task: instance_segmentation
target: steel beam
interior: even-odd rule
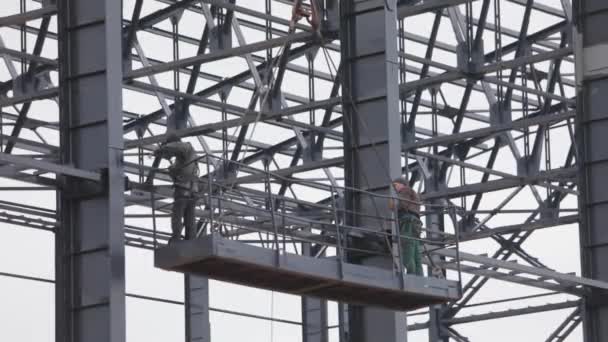
[[[197,126],[175,131],[175,134],[180,137],[194,136],[216,131],[225,128],[235,127],[250,123],[257,122],[257,111],[249,111],[241,108],[242,118],[234,119]],[[312,109],[319,109],[331,107],[340,102],[342,98],[333,98],[319,101],[305,105],[290,107],[279,111],[267,113],[261,113],[259,121],[279,119],[282,117],[299,113]],[[125,143],[125,148],[129,149],[161,142],[166,140],[166,134],[162,134],[147,138],[136,140],[131,140]],[[196,96],[190,96],[184,93],[174,92],[188,98],[199,100]],[[172,94],[173,92],[165,91]]]
[[[513,130],[520,129],[536,125],[548,125],[575,117],[576,112],[572,111],[558,113],[529,118],[516,120],[508,123],[493,125],[492,126],[464,132],[426,139],[412,144],[403,145],[403,150],[416,149],[431,146],[452,144],[465,141],[469,139],[484,137],[485,139],[489,139],[497,134]]]
[[[566,301],[566,302],[525,307],[526,308],[513,309],[502,311],[467,316],[455,318],[448,320],[448,324],[463,324],[477,322],[486,320],[510,317],[556,310],[561,310],[576,307],[581,303],[578,301]]]
[[[33,55],[37,56],[41,55],[49,28],[50,22],[50,16],[45,16],[42,20],[33,51]],[[31,101],[26,101],[19,111],[19,116],[11,133],[11,137],[18,137],[31,107]],[[23,75],[23,82],[30,82],[35,85],[37,82],[33,76],[38,63],[32,61],[27,68],[27,72]],[[12,142],[9,141],[4,150],[5,153],[11,153],[14,146]],[[25,88],[21,91],[28,96]],[[36,89],[37,85],[32,88]],[[45,93],[45,90],[40,91]]]
[[[552,270],[524,265],[515,262],[503,261],[480,255],[475,255],[462,252],[458,253],[453,249],[444,249],[436,252],[437,254],[454,259],[458,258],[463,261],[479,264],[485,266],[492,266],[512,271],[511,275],[523,274],[531,276],[537,276],[543,280],[553,280],[557,283],[572,286],[585,286],[588,290],[597,289],[608,290],[608,282],[595,280],[568,274],[559,273]]]
[[[23,13],[2,17],[0,17],[0,27],[4,26],[19,25],[24,25],[27,21],[31,21],[50,16],[56,14],[57,10],[56,5],[48,5],[38,9],[34,10]]]
[[[18,166],[25,168],[34,169],[41,171],[77,178],[83,180],[87,180],[97,182],[101,181],[101,176],[99,172],[90,171],[57,164],[46,161],[3,153],[0,156],[0,162],[1,162]]]
[[[254,52],[266,49],[280,47],[287,43],[307,42],[314,38],[313,34],[306,32],[302,32],[287,36],[281,37],[245,45],[230,49],[220,50],[176,61],[168,62],[163,64],[146,67],[128,72],[125,76],[126,80],[152,75],[180,68],[207,63],[227,58]]]
[[[328,342],[329,340],[327,327],[328,323],[327,301],[312,297],[302,297],[302,342]],[[313,257],[320,252],[322,246],[318,245],[313,245],[309,243],[302,243],[302,254]]]
[[[552,219],[541,220],[531,223],[518,224],[498,227],[472,233],[466,233],[461,235],[460,240],[462,242],[476,240],[491,237],[497,235],[503,235],[541,229],[570,224],[575,224],[579,222],[579,218],[578,215],[567,215],[569,216],[564,216],[551,220]]]
[[[252,175],[228,179],[224,180],[222,183],[229,184],[263,183],[265,177],[277,178],[279,182],[285,180],[283,179],[289,177],[294,174],[318,169],[338,166],[343,164],[345,158],[339,157],[338,158],[326,159],[311,162],[300,165],[272,171],[268,175],[265,173],[257,173]]]
[[[608,2],[595,0],[576,0],[574,4],[575,26],[576,65],[578,112],[576,119],[577,147],[577,165],[579,169],[580,187],[579,206],[581,222],[580,233],[582,272],[583,276],[608,282],[608,269],[605,264],[608,259],[608,232],[605,228],[605,224],[608,220],[608,182],[605,177],[608,166],[608,110],[608,60],[606,56],[608,52],[608,37],[605,33],[605,24],[608,19]],[[591,295],[584,300],[583,311],[583,329],[585,342],[602,342],[608,340],[608,294],[604,291],[593,291]]]
[[[349,0],[340,2],[342,63],[343,68],[342,81],[344,130],[345,186],[385,195],[393,195],[391,180],[401,175],[400,140],[400,126],[398,80],[397,28],[396,1],[373,0],[361,1]],[[340,341],[360,342],[383,341],[388,342],[407,341],[407,334],[403,325],[406,319],[405,314],[371,307],[348,306],[348,337],[341,336]],[[347,224],[374,229],[394,229],[385,223],[364,215],[391,217],[388,201],[380,200],[359,192],[345,191],[345,207],[353,213],[346,215]],[[375,257],[359,259],[352,255],[347,255],[353,261],[378,267],[393,268],[393,259],[385,257]]]
[[[559,181],[570,180],[574,181],[576,177],[576,168],[564,168],[541,172],[536,176],[520,177],[516,179],[512,179],[506,178],[494,180],[483,183],[476,183],[455,187],[447,188],[443,190],[425,193],[421,196],[424,200],[428,200],[444,198],[452,198],[471,195],[478,193],[483,193],[507,189],[519,186],[533,184],[546,181]]]
[[[563,342],[573,331],[582,321],[581,312],[581,308],[579,305],[571,314],[567,316],[565,320],[552,332],[545,342]]]
[[[438,11],[442,10],[448,7],[461,5],[471,1],[478,1],[476,0],[425,0],[422,4],[413,6],[409,5],[400,5],[398,9],[398,18],[401,19],[411,16],[429,12]]]
[[[576,223],[580,215],[573,215],[572,209],[564,210],[555,204],[566,195],[577,195],[578,190],[569,168],[573,165],[547,167],[549,173],[541,173],[536,177],[513,176],[494,168],[494,161],[505,146],[512,147],[524,137],[519,134],[538,131],[535,126],[551,125],[552,133],[569,127],[574,112],[567,112],[568,118],[553,122],[554,116],[582,107],[579,103],[577,107],[569,96],[574,82],[566,75],[557,70],[554,73],[534,70],[530,73],[539,75],[527,76],[535,79],[527,85],[521,83],[519,78],[528,75],[528,64],[542,61],[548,58],[570,62],[573,60],[569,55],[569,42],[561,50],[555,42],[556,36],[569,30],[573,20],[568,9],[569,0],[563,0],[564,10],[526,0],[502,0],[500,3],[510,2],[528,7],[527,12],[532,12],[532,19],[540,12],[555,16],[555,24],[540,27],[540,30],[526,35],[522,31],[499,26],[499,21],[486,24],[483,6],[479,18],[471,17],[468,23],[462,14],[458,20],[461,23],[459,29],[463,33],[467,25],[479,27],[477,33],[487,39],[493,31],[501,29],[503,37],[513,37],[518,41],[497,48],[498,52],[491,52],[492,48],[485,50],[490,52],[485,54],[485,63],[478,70],[488,73],[499,70],[522,70],[512,73],[517,76],[514,82],[508,82],[507,79],[486,75],[482,83],[467,84],[480,81],[474,78],[482,76],[478,73],[473,75],[464,74],[455,80],[448,79],[448,86],[465,87],[465,101],[458,107],[457,101],[451,97],[438,100],[443,103],[432,103],[431,101],[422,98],[424,82],[431,82],[444,77],[436,71],[453,73],[452,77],[461,71],[451,66],[453,61],[440,63],[434,57],[433,51],[442,53],[447,50],[448,54],[441,55],[448,58],[454,57],[454,53],[457,49],[453,46],[433,38],[433,33],[429,36],[427,31],[425,38],[412,32],[403,32],[407,40],[428,46],[427,52],[432,52],[423,58],[412,53],[405,53],[401,56],[406,62],[403,72],[408,74],[407,80],[417,79],[416,75],[423,75],[421,86],[417,88],[418,98],[403,99],[402,104],[407,107],[407,102],[417,102],[416,107],[427,107],[420,110],[421,118],[432,110],[442,122],[456,121],[458,127],[451,136],[443,137],[447,131],[443,125],[440,125],[441,130],[431,130],[421,126],[427,122],[419,122],[417,126],[412,120],[412,128],[407,134],[416,134],[418,139],[407,140],[406,145],[411,148],[415,141],[425,146],[419,149],[447,146],[455,150],[430,155],[421,151],[411,151],[405,158],[417,157],[418,163],[410,163],[410,171],[414,173],[412,178],[417,182],[425,161],[431,159],[449,168],[450,173],[455,169],[462,168],[463,181],[459,187],[454,182],[450,182],[449,185],[456,188],[438,188],[430,191],[427,187],[426,190],[431,199],[433,196],[453,196],[463,199],[459,205],[464,207],[464,212],[474,214],[489,213],[488,218],[498,212],[501,214],[518,213],[523,215],[530,214],[531,216],[525,220],[519,218],[507,227],[486,227],[485,222],[472,224],[479,230],[460,235],[461,240],[489,238],[501,245],[501,249],[491,258],[476,267],[467,266],[462,270],[478,276],[475,276],[471,286],[467,285],[469,294],[463,301],[465,304],[483,284],[483,279],[500,279],[542,288],[552,288],[559,291],[570,291],[567,285],[543,280],[536,275],[535,279],[527,279],[524,273],[509,274],[510,271],[496,265],[493,259],[507,260],[512,253],[536,268],[545,267],[525,252],[521,246],[531,232],[556,225]],[[194,106],[209,109],[215,113],[220,111],[240,118],[234,121],[218,122],[205,120],[212,123],[194,127],[183,136],[207,135],[216,139],[225,139],[226,141],[237,142],[237,145],[249,145],[247,157],[241,160],[243,164],[259,161],[268,155],[281,152],[285,156],[293,157],[290,168],[289,160],[277,160],[276,168],[279,173],[277,177],[284,185],[292,182],[327,195],[331,187],[321,179],[283,179],[290,176],[293,171],[309,170],[323,165],[327,160],[320,160],[318,164],[312,163],[303,167],[297,165],[301,156],[301,144],[298,150],[291,147],[299,143],[302,144],[302,138],[318,135],[317,143],[320,151],[323,146],[323,136],[333,140],[331,143],[341,142],[343,135],[362,137],[369,133],[367,126],[375,128],[376,121],[359,122],[354,135],[347,131],[354,126],[352,122],[342,120],[342,115],[333,115],[335,103],[338,95],[331,95],[332,103],[308,103],[309,98],[288,94],[289,89],[280,89],[287,101],[303,104],[294,109],[314,112],[314,108],[322,108],[327,112],[322,125],[308,124],[303,118],[305,115],[290,120],[290,112],[263,112],[261,118],[265,123],[281,129],[294,129],[296,137],[281,137],[280,143],[273,145],[261,142],[259,131],[251,139],[239,139],[221,132],[228,128],[242,125],[243,123],[254,122],[257,111],[235,106],[237,100],[231,99],[221,104],[219,101],[212,101],[210,97],[226,86],[233,86],[248,93],[258,86],[247,79],[255,76],[255,71],[263,72],[271,61],[267,58],[250,54],[247,62],[251,67],[253,61],[255,70],[252,68],[228,79],[209,73],[201,73],[196,67],[201,65],[197,62],[193,65],[179,68],[180,74],[190,76],[191,81],[196,81],[199,77],[209,81],[209,85],[203,85],[208,88],[194,94],[193,91],[184,91]],[[37,184],[45,184],[62,189],[65,177],[74,182],[99,183],[106,175],[98,169],[89,169],[72,163],[69,166],[66,163],[56,164],[54,160],[58,150],[54,140],[48,137],[55,135],[58,124],[33,120],[24,115],[2,114],[2,125],[9,128],[15,125],[16,120],[21,122],[19,125],[25,128],[12,136],[0,135],[0,146],[10,142],[15,148],[43,153],[44,156],[16,156],[17,159],[0,158],[0,176]],[[242,26],[250,29],[253,35],[265,31],[272,34],[270,37],[285,36],[286,33],[282,28],[289,23],[289,18],[273,15],[269,10],[265,13],[253,8],[235,5],[234,2],[225,0],[202,0],[203,3],[188,0],[155,0],[168,6],[147,16],[141,15],[144,25],[138,27],[140,21],[140,13],[135,13],[132,19],[133,25],[130,25],[128,20],[123,20],[122,25],[123,40],[125,36],[134,35],[137,30],[147,33],[141,36],[142,39],[148,33],[168,43],[168,39],[183,43],[180,47],[188,46],[190,49],[198,44],[200,48],[208,39],[193,36],[185,30],[180,34],[152,26],[157,24],[184,9],[189,11],[188,15],[200,18],[202,28],[204,18],[200,17],[209,2],[227,9],[224,13],[233,11],[244,16],[238,18]],[[212,199],[216,209],[221,207],[222,218],[215,222],[222,222],[229,236],[242,236],[247,243],[265,243],[263,237],[258,240],[250,237],[261,232],[272,232],[270,213],[264,209],[263,197],[268,194],[262,191],[255,191],[238,186]],[[331,221],[331,212],[328,210],[329,199],[322,200],[317,204],[281,196],[274,197],[283,202],[289,214],[286,222],[293,226],[282,230],[288,236],[288,240],[305,241],[309,243],[325,244],[332,247],[336,242],[331,232],[335,227]],[[535,193],[538,202],[555,205],[555,213],[559,215],[549,217],[539,215],[541,209],[523,208],[517,210],[502,210],[502,203],[509,200],[509,194],[496,210],[476,210],[481,207],[485,208],[487,200],[482,195],[494,191],[511,187],[521,188],[530,184],[546,186],[548,200],[544,202],[542,194]],[[489,100],[493,96],[498,96],[498,90],[505,87],[516,91],[511,101],[515,111],[525,112],[518,105],[543,108],[540,112],[528,114],[522,127],[518,119],[503,126],[493,123],[487,115],[488,107],[479,107],[475,97],[471,97],[471,103],[468,103],[469,94],[477,95],[476,92],[485,92]],[[386,4],[388,12],[405,13],[406,16],[427,13],[427,17],[432,18],[434,12],[438,28],[440,20],[449,13],[445,9],[454,12],[468,2],[463,0],[426,0],[419,5],[409,7],[397,4],[396,0],[377,2],[378,6]],[[50,70],[53,74],[56,67],[55,65],[64,62],[47,58],[53,54],[45,54],[39,57],[34,53],[29,53],[26,45],[22,45],[22,51],[13,50],[0,50],[0,55],[7,56],[5,60],[20,65],[32,62],[39,65],[32,70],[35,78]],[[317,98],[327,98],[326,90],[332,80],[331,72],[323,72],[315,65],[315,70],[295,64],[300,61],[285,64],[285,85],[290,85],[288,77],[293,75],[297,77],[310,74],[309,79],[320,81],[325,86],[316,88],[324,91]],[[20,212],[21,209],[5,208],[0,204],[0,221],[44,230],[54,229],[47,218],[41,221],[36,219],[36,214],[13,215],[15,211]],[[170,90],[167,85],[160,82],[158,86],[142,84],[142,82],[134,81],[123,84],[123,90],[135,91],[142,95],[155,95],[160,93],[162,97],[182,97],[185,94],[178,90]],[[149,228],[125,227],[126,232],[125,245],[153,249],[152,234]],[[166,114],[164,110],[158,115],[158,111],[132,124],[124,120],[129,128],[124,133],[127,134],[132,127],[148,127],[147,124],[153,123],[148,132],[153,137],[143,141],[153,144],[156,138],[162,140],[166,137],[162,135],[155,138],[156,129],[165,125],[165,120],[162,118]],[[154,204],[150,203],[150,197],[134,195],[129,197],[128,205],[167,206],[171,195],[170,187],[162,186],[153,190],[158,193],[158,201]],[[41,93],[28,92],[25,96],[18,93],[12,98],[0,98],[0,104],[6,105],[28,103],[41,98],[54,98],[57,89],[43,89]],[[21,30],[20,24],[24,24],[22,36],[38,34],[40,31],[25,19],[37,12],[29,13],[22,9],[23,13],[9,18],[0,18],[0,23],[3,19],[18,20],[8,23],[11,29]],[[442,337],[454,339],[456,342],[466,340],[452,327],[443,323],[454,317],[451,312],[456,312],[462,307],[456,305],[454,310],[437,316],[440,323],[432,325],[438,327],[442,331]],[[373,164],[376,170],[371,171],[371,176],[367,177],[367,170],[359,170],[360,178],[357,187],[373,190],[374,192],[381,192],[365,183],[380,179],[382,164],[376,161]],[[303,331],[305,340],[308,337],[316,338],[314,334],[321,325],[317,324],[319,316],[314,308],[311,310],[304,309],[304,320],[310,318],[304,325],[309,327]],[[508,55],[524,44],[526,47],[524,54],[517,58],[497,63],[492,62],[496,55]],[[382,144],[374,140],[373,144],[361,144],[361,153],[364,159],[374,161],[375,148]],[[380,102],[375,96],[342,99],[346,102],[354,102],[359,108]],[[124,163],[125,173],[138,173],[141,170],[151,170],[149,163]],[[468,184],[464,169],[471,169],[485,174],[481,181],[475,184]],[[372,53],[352,58],[341,58],[351,66],[360,66]],[[363,38],[356,38],[356,49],[363,50],[383,40],[372,39],[363,43]],[[242,180],[258,184],[261,180],[259,170],[251,170],[252,176],[241,176]],[[375,11],[374,5],[368,5],[374,1],[355,1],[368,14]],[[376,22],[356,35],[369,37],[369,32],[383,27]],[[4,93],[19,83],[11,80],[1,83],[0,92]],[[150,13],[147,1],[136,0],[140,9],[134,12]],[[319,42],[304,44],[303,46],[292,49],[301,55]],[[165,183],[170,180],[166,172],[160,171],[153,177]],[[492,151],[487,164],[481,164],[477,157],[488,151]],[[494,147],[490,150],[486,146],[475,145],[488,139],[495,139]],[[368,107],[357,111],[355,121],[372,111]],[[585,85],[589,89],[593,87],[589,85],[603,78],[603,76],[585,79]],[[326,44],[324,47],[333,53],[341,48],[337,44]],[[329,146],[324,153],[329,154],[324,157],[333,159],[335,146]],[[203,219],[210,216],[210,210],[197,210],[197,214]],[[547,87],[544,82],[549,80],[548,73],[553,75],[551,79],[559,88]],[[89,22],[76,28],[74,32],[84,31],[88,25],[94,27],[97,24]],[[509,140],[511,146],[506,145],[504,135],[516,133],[518,136]],[[296,27],[303,32],[310,31],[309,26],[302,22]],[[582,242],[586,249],[601,249],[601,246]],[[472,207],[465,195],[469,193],[476,194]],[[133,119],[139,116],[133,113],[123,112],[123,118]],[[589,120],[589,127],[601,126],[601,120]],[[551,110],[544,110],[551,99],[562,103],[551,105]],[[366,202],[369,211],[376,215],[379,210]],[[343,321],[346,331],[363,331],[363,328],[348,329],[348,322]],[[590,67],[589,72],[602,75],[602,68],[597,69]],[[460,127],[464,118],[472,121],[466,121],[462,128],[469,130],[460,135]],[[139,60],[144,55],[130,56],[130,48],[126,58]],[[163,61],[150,60],[152,65],[166,66]],[[158,208],[158,212],[165,218],[168,208]],[[287,0],[267,0],[289,5],[293,3]],[[298,57],[296,53],[287,53],[290,62]],[[57,181],[50,178],[49,173],[60,174]],[[483,320],[486,316],[473,316],[472,321]],[[198,59],[205,55],[205,49],[196,53]],[[602,304],[602,296],[591,295],[588,300],[599,298]],[[243,201],[243,196],[251,195],[251,202]],[[515,311],[507,314],[525,314],[525,310]],[[225,59],[233,57],[230,52],[219,58]],[[53,33],[46,34],[51,39],[56,39],[56,34]],[[354,85],[363,85],[363,82],[355,79]],[[166,241],[166,234],[160,234],[160,240]],[[494,4],[493,0],[484,0],[484,4]],[[303,232],[308,226],[314,230],[307,233]],[[596,37],[601,30],[593,30],[593,36]],[[144,153],[149,153],[150,148],[142,147]],[[597,61],[593,59],[587,61],[593,66]],[[550,136],[548,134],[536,134],[541,138]],[[490,174],[500,179],[490,181]],[[437,203],[451,203],[440,198]],[[577,53],[577,56],[590,56],[591,54]],[[476,150],[470,153],[465,152],[475,146]],[[548,148],[546,155],[555,155],[555,150],[550,153]],[[12,76],[17,79],[20,75],[15,71]],[[233,152],[239,150],[229,144],[225,144],[233,149]],[[559,340],[563,334],[557,334],[554,339]],[[82,190],[81,194],[96,195]],[[363,73],[359,69],[353,75],[359,75]],[[450,264],[449,269],[456,269],[455,264]],[[378,80],[378,76],[370,77],[369,80]],[[70,82],[75,84],[79,79],[71,79]],[[131,158],[135,156],[134,152],[127,155]],[[190,325],[196,328],[199,321]],[[400,158],[390,158],[392,163]],[[138,190],[146,188],[137,184]],[[78,149],[80,144],[71,144]],[[143,219],[150,219],[150,217],[138,216]],[[199,303],[204,308],[208,303]],[[323,231],[323,234],[318,234],[317,229]],[[517,95],[520,91],[528,94]],[[78,125],[77,130],[85,130]],[[74,47],[80,47],[80,44],[73,44]],[[348,226],[337,225],[345,229]],[[158,5],[152,0],[151,5]],[[475,6],[475,13],[480,7]],[[594,11],[592,16],[599,16]],[[7,112],[12,112],[12,109],[6,109]],[[95,99],[95,103],[103,100]],[[137,142],[129,142],[129,144],[137,144]],[[220,153],[214,149],[212,153]],[[343,124],[343,130],[338,127]],[[567,211],[570,216],[564,216]],[[494,195],[502,196],[499,192]],[[503,23],[505,18],[503,9]],[[538,142],[546,139],[537,139]],[[531,50],[535,55],[530,55]],[[383,113],[383,110],[375,111]],[[10,189],[18,191],[18,188]],[[507,234],[513,234],[510,238]]]
[[[126,341],[124,239],[124,179],[122,163],[122,107],[121,18],[122,12],[121,3],[113,0],[58,0],[60,82],[60,132],[61,162],[89,171],[101,171],[105,174],[102,191],[87,193],[81,188],[82,182],[72,177],[61,177],[62,185],[58,207],[62,224],[57,229],[55,248],[56,258],[56,341],[75,342],[122,342]]]

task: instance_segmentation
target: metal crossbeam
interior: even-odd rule
[[[273,39],[237,47],[232,49],[222,50],[192,57],[177,61],[169,62],[163,64],[146,67],[131,71],[125,74],[125,79],[128,80],[160,73],[173,70],[174,69],[207,63],[234,56],[241,55],[258,51],[282,46],[286,43],[290,43],[305,42],[311,40],[314,36],[306,31],[288,36],[275,38]]]
[[[101,181],[101,177],[99,173],[75,168],[68,166],[53,163],[40,160],[13,155],[4,153],[0,153],[0,162],[11,164],[18,166],[56,174],[57,175],[64,175],[97,182]]]
[[[551,270],[523,265],[517,263],[498,260],[484,256],[474,255],[462,252],[456,254],[456,251],[448,249],[436,251],[439,255],[449,258],[454,258],[459,257],[461,261],[466,261],[480,264],[484,266],[492,266],[511,271],[515,274],[521,274],[537,276],[545,280],[552,280],[559,284],[564,284],[570,286],[584,286],[590,289],[599,289],[608,290],[608,283],[606,282],[589,279],[566,274],[562,274]]]
[[[202,234],[217,230],[226,236],[269,249],[276,231],[295,249],[308,245],[308,254],[332,253],[338,243],[337,231],[351,232],[347,242],[374,255],[388,256],[384,244],[360,231],[387,228],[377,222],[387,199],[366,199],[368,193],[385,191],[385,183],[403,172],[422,196],[426,227],[444,237],[443,242],[499,243],[500,248],[489,257],[467,253],[470,244],[462,244],[459,268],[452,250],[437,250],[428,264],[433,274],[460,270],[473,275],[460,301],[429,309],[430,323],[410,324],[407,329],[429,329],[429,342],[468,341],[457,325],[573,307],[579,301],[459,316],[490,279],[555,291],[581,297],[583,305],[562,321],[546,322],[556,328],[547,341],[563,341],[584,320],[585,339],[597,340],[600,314],[590,302],[604,303],[604,285],[601,270],[592,261],[605,244],[592,225],[599,214],[582,214],[565,199],[581,198],[581,211],[604,213],[600,173],[579,170],[601,168],[601,111],[605,77],[601,37],[593,23],[602,23],[603,7],[589,11],[589,0],[544,2],[528,0],[317,1],[324,19],[317,34],[304,19],[289,30],[293,0],[246,2],[242,0],[134,0],[121,16],[107,0],[63,11],[73,0],[23,0],[19,10],[0,18],[6,37],[0,38],[0,56],[7,72],[0,82],[0,177],[63,193],[58,212],[11,202],[10,196],[0,202],[0,222],[64,235],[68,226],[82,236],[97,238],[66,214],[94,196],[105,196],[98,186],[114,185],[109,202],[121,197],[124,176],[131,178],[131,192],[124,192],[126,217],[138,219],[140,226],[113,224],[111,249],[106,255],[120,259],[120,247],[129,246],[151,250],[168,240],[163,221],[171,215],[172,181],[158,158],[149,158],[155,145],[165,142],[173,114],[186,114],[191,125],[177,131],[180,138],[192,142],[200,156],[201,182],[212,181],[212,193],[201,192],[196,213]],[[524,243],[540,229],[571,229],[581,224],[584,273],[588,280],[548,269],[553,260],[538,260],[533,245]],[[394,314],[383,315],[382,325],[373,324],[341,306],[337,330],[352,341],[365,342],[364,332],[375,328],[374,340],[403,334],[378,326],[404,328],[402,320],[392,325]],[[124,157],[108,167],[94,158],[108,153],[81,154],[106,144],[96,136],[94,146],[71,142],[105,124],[118,128],[107,131],[113,142],[125,139]],[[304,338],[327,339],[313,329],[326,329],[320,303],[304,300]],[[205,330],[207,318],[194,312],[186,302],[188,341],[196,340],[194,325]],[[74,21],[112,13],[112,20],[88,20],[65,29],[65,21],[58,20],[58,33],[50,23],[53,15]],[[120,86],[95,88],[82,83],[93,79],[100,85],[107,69],[106,83],[122,84],[124,100],[117,97]],[[90,288],[63,273],[59,280],[77,290]],[[173,49],[173,58],[150,47],[153,42]],[[69,191],[64,186],[84,183],[94,191]],[[106,185],[106,170],[124,169]],[[37,191],[11,184],[0,191]],[[120,285],[100,276],[100,283],[121,291]],[[89,250],[77,250],[73,259],[86,260]],[[344,221],[357,203],[358,220]],[[273,96],[273,107],[263,102],[267,87]],[[360,197],[343,186],[369,191]],[[114,297],[109,297],[114,309],[123,304]],[[154,207],[154,215],[134,210]],[[155,233],[153,217],[163,217]],[[507,224],[491,225],[500,218],[508,218]],[[53,44],[58,44],[61,58],[55,56]],[[304,0],[303,10],[310,11],[310,0]],[[515,256],[526,265],[509,262]],[[84,322],[71,313],[76,325]],[[414,25],[425,22],[426,31]],[[54,101],[61,111],[58,121]],[[59,80],[57,88],[48,79]],[[59,324],[67,315],[57,315]],[[56,331],[67,331],[64,323]],[[259,169],[265,163],[269,172]]]
[[[436,11],[444,9],[448,7],[461,5],[471,1],[478,1],[476,0],[426,0],[422,4],[413,6],[409,5],[403,5],[399,6],[397,13],[399,19],[403,19],[410,16],[414,16],[420,14],[428,12]]]
[[[1,17],[0,18],[0,27],[4,26],[19,25],[25,24],[26,22],[35,20],[57,14],[57,7],[54,5],[46,5],[39,9],[34,10],[23,13]]]

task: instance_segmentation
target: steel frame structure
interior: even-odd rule
[[[608,41],[601,24],[608,18],[608,5],[601,0],[549,1],[532,0],[318,1],[325,19],[320,36],[302,21],[289,30],[291,0],[263,0],[254,6],[233,0],[135,0],[123,3],[107,0],[18,0],[20,11],[0,17],[0,53],[6,78],[0,81],[0,177],[18,181],[0,191],[58,191],[57,205],[44,208],[4,199],[0,203],[0,222],[54,233],[56,248],[56,276],[54,280],[4,272],[0,276],[56,283],[56,341],[125,341],[125,296],[185,305],[187,341],[209,341],[209,310],[230,311],[210,307],[207,279],[185,277],[185,303],[124,293],[124,248],[152,249],[168,240],[168,228],[156,223],[170,212],[170,180],[160,160],[145,157],[172,132],[193,143],[204,158],[199,161],[210,190],[197,210],[199,228],[269,247],[274,212],[281,208],[292,228],[284,230],[302,254],[320,256],[332,251],[319,242],[333,241],[318,222],[338,221],[328,210],[332,205],[354,210],[344,219],[351,225],[375,226],[373,216],[388,210],[348,188],[389,195],[389,181],[403,172],[422,194],[427,228],[445,236],[460,236],[464,252],[458,255],[449,249],[440,250],[430,262],[439,273],[449,274],[460,261],[465,274],[464,295],[459,301],[408,314],[409,325],[401,313],[339,305],[339,326],[328,326],[326,301],[303,297],[301,323],[266,317],[259,318],[301,325],[303,341],[328,341],[328,330],[339,330],[340,341],[366,341],[380,333],[389,341],[402,341],[407,331],[427,329],[430,341],[468,341],[458,325],[563,309],[570,310],[546,340],[563,342],[582,321],[585,341],[608,341],[606,329],[606,234],[602,228],[607,183],[602,178],[605,161],[604,134]],[[553,269],[523,245],[537,230],[579,226],[583,278]],[[481,303],[473,302],[490,279],[551,291]],[[466,309],[500,303],[520,303],[517,308],[466,315]],[[521,303],[537,297],[555,297],[559,302],[522,308]],[[467,253],[467,245],[499,246],[484,256]],[[154,48],[165,43],[168,53]]]

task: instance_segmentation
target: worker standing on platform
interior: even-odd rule
[[[419,237],[422,226],[420,218],[420,203],[418,195],[409,185],[406,179],[399,178],[393,181],[393,186],[399,198],[399,202],[397,206],[397,211],[399,226],[399,230],[401,246],[402,260],[403,264],[406,268],[408,274],[423,275],[421,260],[421,253]],[[389,207],[394,210],[396,205],[392,199],[389,203]]]
[[[175,157],[175,161],[169,168],[169,173],[174,183],[174,199],[171,220],[172,235],[169,241],[171,243],[179,240],[183,226],[188,231],[193,231],[195,226],[195,218],[196,192],[198,192],[198,181],[199,171],[196,152],[190,143],[180,141],[176,136],[170,136],[167,142],[155,151],[154,155],[161,158],[168,159]]]

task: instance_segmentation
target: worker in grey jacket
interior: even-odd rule
[[[194,231],[195,227],[195,218],[196,192],[198,192],[198,181],[199,171],[196,152],[190,143],[178,141],[169,141],[163,145],[154,152],[155,156],[166,159],[176,158],[168,170],[171,177],[174,183],[174,200],[171,221],[172,234],[169,243],[179,240],[183,226],[188,231]]]

